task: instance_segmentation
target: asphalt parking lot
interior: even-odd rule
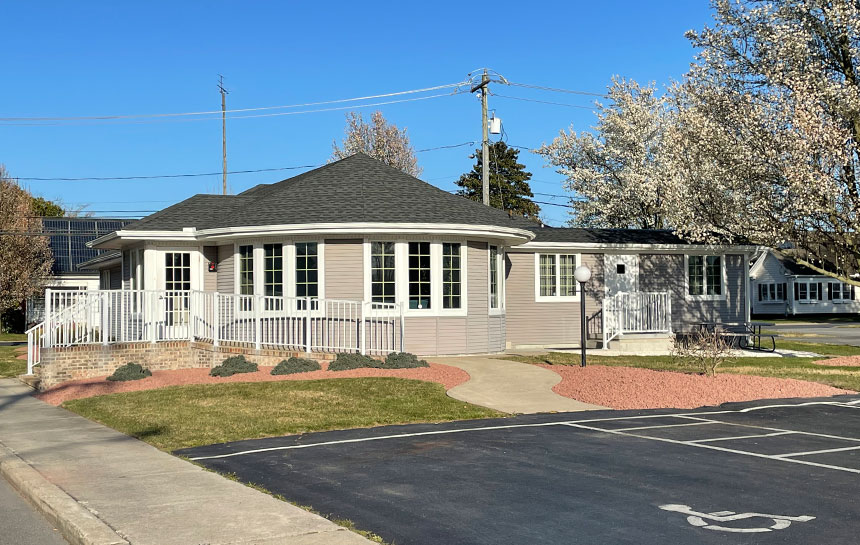
[[[393,426],[244,441],[177,451],[219,472],[234,472],[242,481],[256,483],[291,500],[339,518],[346,518],[396,544],[670,544],[856,544],[860,498],[860,396],[843,396],[819,400],[776,400],[683,411],[607,411],[526,416],[431,425]]]

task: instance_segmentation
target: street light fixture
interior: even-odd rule
[[[574,278],[579,283],[580,287],[581,333],[581,367],[586,367],[586,344],[587,328],[586,319],[585,296],[585,285],[590,279],[592,274],[589,268],[584,265],[580,265],[574,272]]]

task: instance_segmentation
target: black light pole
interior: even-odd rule
[[[585,295],[585,284],[591,279],[591,270],[586,266],[581,264],[574,272],[574,278],[580,284],[580,289],[581,331],[581,367],[586,367],[586,348],[587,326]]]

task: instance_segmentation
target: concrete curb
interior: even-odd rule
[[[58,529],[63,537],[73,545],[129,545],[129,542],[119,536],[116,532],[61,489],[49,481],[5,445],[0,444],[0,474]]]

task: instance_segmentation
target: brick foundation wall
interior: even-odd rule
[[[41,350],[41,364],[35,369],[39,379],[39,390],[45,390],[70,380],[108,376],[121,366],[131,362],[138,363],[153,371],[195,368],[211,368],[221,363],[225,358],[240,354],[261,366],[273,366],[282,360],[292,356],[309,357],[318,360],[333,360],[336,354],[319,353],[307,354],[301,352],[264,349],[259,351],[252,348],[229,346],[215,347],[211,344],[185,341],[156,343],[129,343],[109,345],[85,345]]]

